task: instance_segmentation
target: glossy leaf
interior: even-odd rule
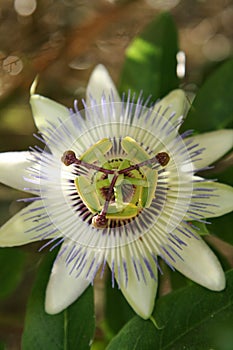
[[[0,267],[1,265],[0,274],[0,286],[1,284],[0,293],[0,298],[3,298],[10,294],[17,287],[21,280],[23,275],[24,270],[25,256],[24,252],[17,248],[0,248]]]
[[[185,129],[194,129],[201,132],[230,127],[232,127],[233,109],[232,105],[233,87],[233,58],[222,65],[209,77],[198,91],[184,125]]]
[[[182,274],[177,271],[168,270],[167,272],[169,275],[170,282],[172,290],[174,290],[182,288],[187,286],[193,283],[190,279],[187,278]]]
[[[207,225],[205,223],[196,221],[192,221],[192,226],[193,224],[196,229],[197,229],[197,233],[201,235],[202,236],[209,235],[209,233]]]
[[[220,217],[219,217],[208,219],[211,223],[208,227],[209,232],[214,235],[228,243],[232,245],[233,245],[232,223],[233,221],[233,213],[229,213]],[[220,172],[212,174],[210,170],[210,175],[206,174],[205,173],[205,177],[211,178],[215,177],[217,178],[219,182],[223,183],[228,184],[233,187],[233,167],[231,166],[221,173]],[[215,171],[215,169],[212,170]]]
[[[111,350],[132,350],[148,350],[152,349],[161,350],[190,349],[188,350],[205,349],[233,350],[233,269],[227,275],[227,286],[224,292],[213,292],[196,285],[189,286],[179,290],[159,299],[156,305],[153,316],[159,328],[159,330],[150,320],[145,321],[136,316],[130,321],[125,326],[111,342],[106,349]]]
[[[178,51],[177,36],[177,32],[172,18],[169,13],[163,13],[155,18],[146,28],[140,36],[136,37],[126,51],[126,57],[121,76],[120,87],[120,92],[122,93],[130,90],[138,95],[142,89],[145,98],[152,94],[153,101],[164,96],[170,91],[178,86],[179,81],[176,74],[176,55]]]
[[[230,213],[225,215],[211,220],[211,224],[209,229],[212,234],[217,236],[219,238],[232,245],[233,245],[232,222],[233,224],[233,213]]]
[[[22,350],[40,349],[61,350],[59,349],[74,350],[85,350],[89,349],[92,341],[95,326],[94,315],[93,292],[91,287],[88,288],[80,298],[64,311],[56,315],[51,316],[45,313],[44,308],[45,290],[55,255],[53,251],[47,255],[43,263],[40,267],[37,278],[30,297],[27,309],[25,325],[22,341]]]
[[[111,331],[115,334],[135,315],[134,311],[133,311],[122,294],[121,291],[116,288],[112,288],[110,277],[106,279],[105,300],[105,315],[107,324]]]

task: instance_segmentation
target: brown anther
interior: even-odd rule
[[[92,223],[95,228],[97,228],[102,229],[107,227],[108,221],[108,220],[105,215],[101,214],[99,214],[95,215],[92,219]]]
[[[157,161],[163,166],[166,166],[168,163],[170,159],[169,155],[165,152],[160,152],[162,153],[158,153],[156,156]]]
[[[61,161],[67,166],[68,166],[74,163],[77,163],[78,159],[76,157],[75,153],[73,151],[69,150],[65,152],[64,153],[62,157],[61,156]]]

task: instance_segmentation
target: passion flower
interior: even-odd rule
[[[0,230],[0,246],[20,245],[37,240],[47,240],[43,247],[50,246],[50,250],[61,244],[47,287],[45,307],[47,312],[52,314],[60,312],[77,299],[94,279],[99,270],[102,277],[107,264],[112,272],[112,286],[117,281],[118,286],[136,313],[146,319],[152,314],[158,284],[157,271],[161,272],[160,259],[189,278],[207,288],[218,291],[225,287],[224,273],[216,257],[204,241],[193,221],[205,222],[206,218],[222,215],[232,210],[233,191],[230,186],[206,180],[195,174],[219,158],[233,146],[233,130],[224,130],[191,137],[189,132],[179,136],[178,130],[187,110],[188,104],[183,90],[175,90],[153,106],[148,106],[148,101],[143,103],[141,95],[136,102],[130,95],[121,101],[114,85],[105,68],[100,64],[93,71],[87,89],[87,97],[84,110],[79,110],[76,102],[72,110],[37,94],[32,87],[31,102],[34,120],[39,130],[39,138],[45,144],[45,148],[34,147],[28,152],[14,152],[4,153],[0,155],[1,181],[6,184],[30,192],[36,196],[24,200],[30,204],[6,223]]]

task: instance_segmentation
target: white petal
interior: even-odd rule
[[[89,80],[86,93],[86,100],[87,106],[91,106],[91,97],[95,100],[97,104],[100,104],[103,93],[105,94],[106,98],[110,95],[114,97],[114,102],[120,102],[120,98],[115,85],[107,70],[103,65],[99,64],[95,68],[92,73],[89,79]]]
[[[197,220],[200,218],[200,214],[205,218],[217,217],[228,213],[233,210],[233,187],[220,183],[215,182],[211,182],[205,181],[207,182],[195,183],[193,184],[194,196],[191,200],[194,205],[203,205],[207,204],[206,211],[200,212],[199,213],[197,208],[197,215],[193,214]],[[200,195],[200,198],[196,198],[197,195]]]
[[[59,119],[63,121],[65,121],[70,115],[68,108],[56,102],[45,97],[41,96],[37,94],[33,94],[30,99],[30,102],[32,109],[34,120],[36,125],[39,130],[44,132],[45,134],[45,129],[49,127],[50,129],[51,127],[51,122],[55,127],[59,125],[60,125],[60,123]]]
[[[34,202],[20,211],[4,224],[0,229],[0,247],[7,247],[18,246],[40,240],[38,236],[44,234],[48,232],[48,227],[43,230],[40,226],[40,230],[36,231],[40,224],[41,225],[49,223],[46,216],[46,209],[36,209],[40,207],[40,204],[38,202]],[[52,234],[45,237],[50,238],[55,236]],[[43,216],[43,219],[38,219]],[[36,214],[39,217],[35,217]]]
[[[130,305],[137,314],[142,318],[147,319],[151,316],[154,306],[158,283],[157,278],[157,268],[152,260],[148,255],[147,260],[153,274],[153,279],[151,276],[142,258],[137,264],[137,274],[133,263],[131,254],[127,246],[120,248],[122,258],[119,258],[119,262],[117,262],[116,257],[108,258],[108,263],[111,269],[113,268],[113,260],[114,262],[114,274],[120,288],[124,296]],[[144,279],[141,273],[140,266],[143,269]]]
[[[175,113],[174,117],[171,119],[171,123],[175,123],[178,119],[182,117],[185,118],[187,114],[190,104],[183,90],[177,89],[172,91],[167,95],[160,101],[156,103],[154,107],[156,111],[159,111],[159,114],[163,114],[168,120],[172,114]]]
[[[62,311],[70,305],[83,293],[90,283],[90,281],[85,276],[81,275],[77,277],[75,272],[71,273],[72,268],[72,264],[67,264],[67,254],[65,253],[59,255],[59,253],[54,263],[46,291],[45,308],[46,312],[50,314],[54,314],[58,313]],[[60,252],[63,252],[64,246],[66,246],[66,242],[61,246]]]
[[[199,284],[211,290],[218,291],[222,291],[225,287],[225,276],[221,266],[218,260],[211,250],[199,235],[198,238],[192,237],[188,237],[176,230],[176,234],[186,245],[182,245],[182,251],[179,250],[179,253],[183,259],[182,261],[179,257],[175,258],[176,262],[172,261],[169,257],[167,259],[175,268],[187,277]],[[195,236],[195,233],[190,227],[188,232],[192,232]]]
[[[198,158],[200,158],[200,160],[195,161],[194,164],[195,169],[199,169],[207,166],[213,163],[219,159],[233,147],[233,130],[229,129],[230,130],[219,130],[198,135],[186,139],[188,142],[193,139],[193,144],[199,144],[199,148],[204,148],[204,150]]]
[[[30,159],[31,157],[29,152],[24,151],[20,152],[10,152],[0,153],[0,181],[4,184],[19,190],[23,190],[27,188],[32,189],[30,192],[33,193],[38,193],[33,191],[33,187],[34,188],[39,187],[36,185],[28,182],[24,179],[29,177],[27,169],[34,164]]]

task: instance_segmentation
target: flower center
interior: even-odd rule
[[[129,137],[125,137],[121,142],[121,146],[125,153],[124,158],[117,158],[108,159],[107,154],[114,144],[108,139],[103,139],[96,143],[77,159],[74,152],[70,150],[65,152],[62,158],[62,162],[67,166],[74,164],[89,171],[84,175],[80,175],[75,178],[75,183],[77,191],[80,197],[85,205],[93,215],[92,222],[93,226],[97,228],[103,228],[108,227],[110,220],[115,220],[122,221],[134,218],[145,208],[149,208],[153,199],[154,200],[157,181],[157,170],[152,168],[156,163],[166,167],[170,158],[166,152],[162,152],[150,158],[148,154],[136,141]],[[97,165],[101,162],[101,166]]]

